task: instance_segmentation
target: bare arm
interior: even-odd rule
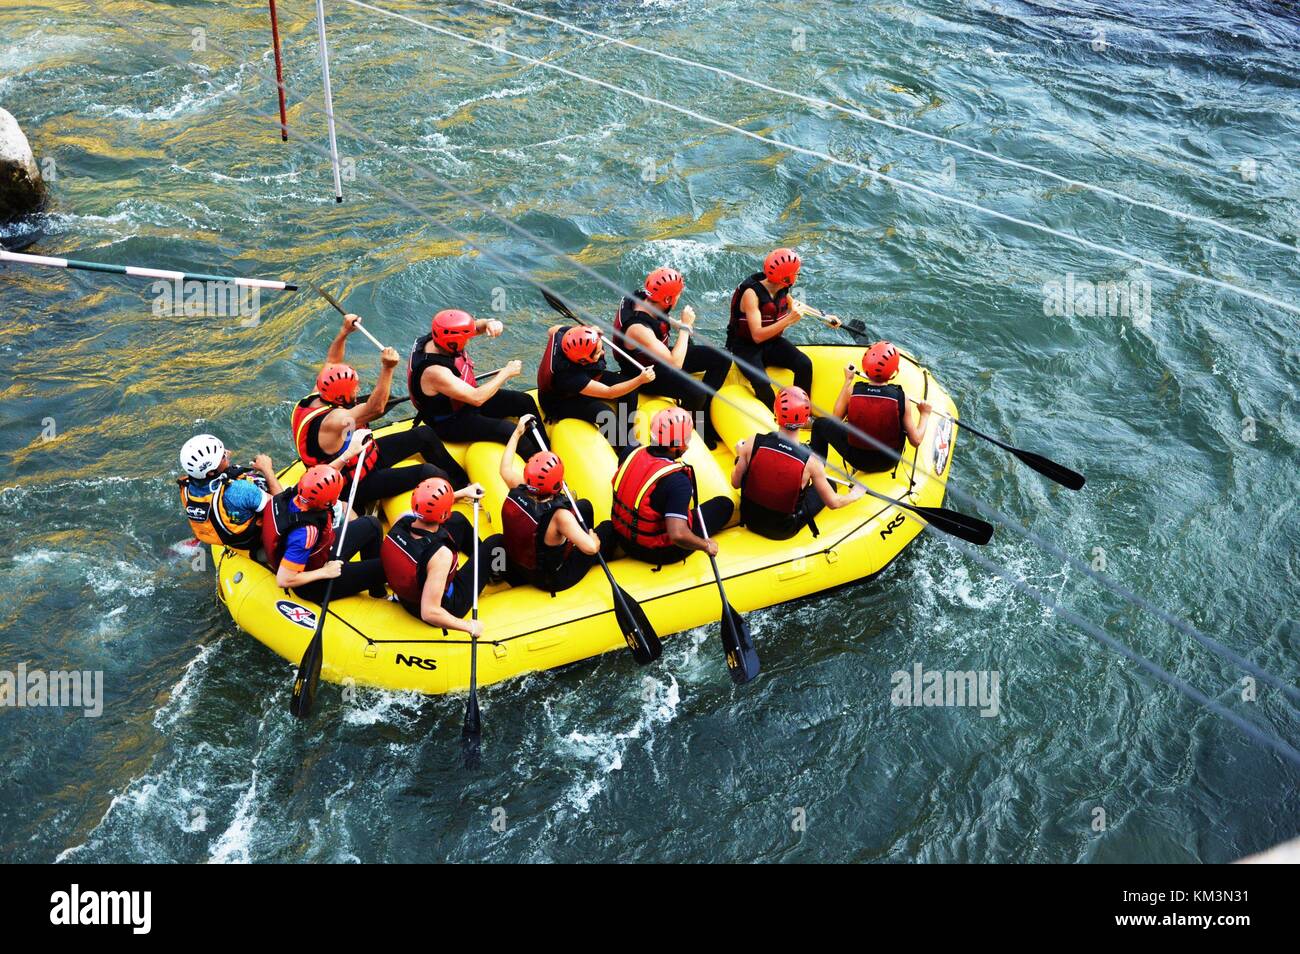
[[[640,350],[659,362],[680,367],[682,361],[674,360],[675,348],[672,352],[662,343],[658,340],[646,326],[638,324],[629,329],[625,334],[625,339],[633,343]],[[682,347],[684,360],[685,347]],[[681,343],[680,335],[677,344]]]
[[[595,380],[590,381],[581,391],[582,395],[603,400],[613,400],[621,397],[654,380],[656,373],[653,366],[646,366],[644,371],[636,376],[625,381],[614,385],[607,385]]]
[[[522,417],[505,445],[499,466],[499,474],[509,490],[513,490],[523,482],[523,475],[515,465],[518,443],[524,433],[533,421],[533,417],[529,414]]]
[[[563,539],[573,544],[578,550],[587,555],[594,555],[600,552],[600,539],[595,533],[583,530],[573,512],[567,509],[556,511],[549,526],[547,535],[550,536],[552,530],[556,531]]]
[[[787,314],[772,324],[764,327],[762,323],[762,316],[756,292],[751,287],[742,295],[740,306],[749,328],[751,338],[756,343],[763,343],[779,335],[802,317],[798,310],[792,306],[788,309]]]
[[[915,407],[909,403],[904,414],[904,427],[909,441],[913,447],[919,447],[923,440],[932,411],[932,406],[927,402],[919,402]]]
[[[805,470],[805,474],[810,480],[811,485],[828,510],[836,510],[854,503],[865,495],[864,489],[859,486],[854,486],[848,495],[838,495],[827,478],[822,462],[817,457],[810,457]]]
[[[345,316],[340,330],[329,346],[325,361],[325,365],[343,363],[345,359],[347,337],[354,332],[360,320],[358,315],[349,313]]]
[[[741,487],[744,476],[749,466],[752,442],[743,440],[736,446],[737,458],[731,476],[731,486],[737,490]]]
[[[260,454],[252,460],[252,466],[262,475],[265,480],[268,492],[273,496],[281,493],[284,489],[275,473],[272,460],[268,455]]]
[[[476,623],[456,617],[442,606],[442,598],[452,563],[455,559],[454,553],[448,547],[442,547],[429,561],[426,582],[421,595],[421,619],[429,625],[476,635],[475,631]]]
[[[434,367],[426,368],[421,379],[421,385],[427,384],[439,393],[460,402],[478,407],[490,400],[508,380],[519,375],[522,369],[521,361],[511,360],[489,381],[476,387],[471,386],[444,367]]]
[[[842,420],[846,416],[856,374],[852,366],[846,366],[844,373],[845,380],[835,402],[833,410],[833,417]]]
[[[291,589],[321,580],[336,578],[341,575],[343,564],[340,560],[330,560],[317,569],[308,571],[297,565],[282,561],[276,573],[276,581],[278,586]]]
[[[694,533],[690,528],[686,520],[679,517],[667,517],[666,522],[666,531],[671,543],[683,549],[706,552],[715,557],[718,550],[717,543],[711,539],[706,539]]]

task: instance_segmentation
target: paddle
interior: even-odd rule
[[[939,530],[974,544],[983,546],[988,543],[993,533],[993,526],[982,519],[949,509],[914,505],[876,492],[864,487],[866,494],[918,515]],[[833,483],[850,488],[859,485],[827,475],[827,479]]]
[[[310,283],[315,291],[340,313],[346,317],[348,313],[337,300],[322,288],[314,283]],[[374,337],[358,320],[355,325],[356,329],[361,331],[377,348],[381,352],[385,350],[385,346]]]
[[[728,669],[734,682],[738,684],[746,683],[756,677],[760,670],[760,661],[752,640],[747,622],[730,604],[726,596],[716,559],[710,554],[709,559],[720,596],[722,610],[720,620],[721,637]],[[696,498],[696,510],[702,538],[709,539],[702,511]]]
[[[310,715],[319,683],[323,657],[323,627],[332,593],[334,578],[327,582],[314,633],[300,662],[293,686],[290,708],[291,713],[298,718],[305,718]],[[354,475],[349,492],[347,509],[344,514],[335,550],[335,558],[339,560],[357,489],[360,482]],[[269,513],[265,519],[270,519]]]
[[[932,411],[936,415],[951,422],[958,427],[982,439],[1011,453],[1028,466],[1046,477],[1072,490],[1080,490],[1085,484],[1085,477],[1081,474],[1039,454],[1015,447],[974,428],[963,420],[958,420],[940,412]],[[912,403],[919,403],[915,399],[908,397]]]
[[[282,57],[276,5],[275,0],[269,0],[270,16],[277,84],[280,121],[282,141],[288,141],[288,134],[285,89],[283,74]]]
[[[477,694],[477,647],[478,637],[476,633],[471,635],[471,654],[470,687],[462,731],[462,747],[465,768],[476,769],[480,765],[481,742],[481,717]],[[472,599],[472,622],[478,622],[478,611],[479,591],[478,584],[479,562],[477,550],[479,543],[479,521],[480,503],[476,497],[473,501],[473,539],[472,544],[476,549],[473,560]]]
[[[563,317],[576,323],[582,325],[586,324],[561,300],[544,289],[541,292],[549,306]]]
[[[801,306],[801,311],[820,320],[829,327],[845,329],[862,339],[864,343],[877,340],[875,336],[860,323],[836,317],[837,324],[831,321],[831,317],[811,306],[805,304]],[[898,354],[918,368],[923,367],[918,360],[900,349]]]
[[[635,660],[643,666],[658,659],[662,652],[662,643],[638,602],[618,585],[603,555],[598,550],[596,557],[610,585],[616,619]],[[588,530],[566,482],[563,490],[576,519],[584,532]],[[538,427],[534,424],[531,429],[535,440],[540,447],[548,447]]]

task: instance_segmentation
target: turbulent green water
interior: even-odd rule
[[[469,776],[457,764],[462,701],[323,688],[314,720],[297,725],[285,709],[292,667],[235,629],[213,597],[212,571],[192,568],[171,480],[178,444],[199,428],[288,462],[288,407],[308,386],[337,320],[309,294],[265,294],[260,320],[154,317],[148,281],[5,266],[0,273],[0,667],[104,670],[105,713],[94,720],[61,710],[0,710],[0,858],[8,860],[631,860],[1226,861],[1297,834],[1297,769],[926,534],[875,583],[751,615],[765,670],[755,684],[733,688],[711,629],[669,639],[661,665],[641,671],[623,653],[485,691],[485,769]],[[384,340],[405,345],[439,306],[487,311],[500,288],[510,334],[482,345],[484,367],[514,356],[531,366],[550,318],[523,281],[447,236],[442,222],[584,304],[610,310],[612,297],[565,261],[446,194],[439,177],[617,282],[631,284],[660,262],[682,268],[706,330],[717,335],[730,289],[774,243],[804,250],[807,296],[910,347],[936,369],[969,419],[1085,470],[1089,486],[1072,496],[970,438],[960,443],[953,482],[1294,684],[1297,678],[1297,392],[1300,320],[1295,314],[942,202],[333,0],[329,4],[336,103],[342,152],[355,176],[335,206],[324,138],[311,3],[281,1],[292,142],[278,141],[264,3],[16,2],[0,9],[0,97],[56,174],[36,253],[327,282]],[[532,8],[1291,244],[1300,233],[1300,26],[1288,5],[814,2],[527,3]],[[1036,174],[481,7],[377,0],[378,5],[976,203],[1294,303],[1300,276],[1294,253],[1062,185]],[[1300,720],[1274,688],[1243,702],[1241,672],[1006,530],[984,552],[1276,737],[1300,742]],[[891,673],[914,667],[1001,673],[1001,712],[891,706]],[[1149,279],[1151,315],[1044,315],[1045,285]],[[802,340],[844,340],[800,325]]]

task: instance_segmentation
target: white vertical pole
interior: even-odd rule
[[[330,149],[333,171],[336,202],[343,202],[341,183],[340,163],[338,156],[326,34],[324,5],[323,0],[316,0],[316,8],[319,44],[328,127]]]

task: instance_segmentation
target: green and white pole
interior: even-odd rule
[[[0,260],[14,263],[99,272],[173,281],[223,282],[239,286],[273,290],[296,291],[297,285],[282,281],[200,273],[188,273],[172,270],[92,262],[73,259],[17,253],[0,249]]]

